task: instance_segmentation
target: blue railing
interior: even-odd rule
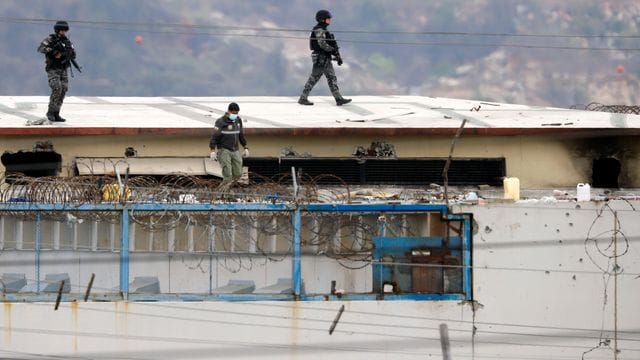
[[[278,203],[199,203],[194,204],[176,203],[145,203],[53,204],[22,202],[14,203],[0,203],[0,212],[36,212],[36,274],[38,285],[40,280],[40,268],[41,236],[40,225],[42,212],[71,211],[82,212],[107,211],[120,213],[120,237],[119,288],[121,298],[132,300],[149,301],[175,300],[182,301],[215,300],[241,301],[258,300],[304,300],[308,301],[327,300],[378,300],[382,298],[386,300],[472,300],[471,254],[472,228],[470,214],[452,214],[445,204],[387,203],[353,204],[336,203],[300,204]],[[129,293],[130,266],[129,249],[129,216],[131,211],[140,212],[174,211],[193,212],[288,212],[292,214],[292,284],[293,294],[283,295],[235,294],[168,294],[150,295]],[[460,236],[462,257],[462,294],[430,294],[422,293],[390,294],[332,294],[322,295],[302,293],[301,249],[301,218],[303,213],[318,213],[440,213],[444,221],[461,221],[462,229]],[[28,301],[53,301],[56,294],[38,294],[28,295]],[[8,293],[2,298],[6,301],[24,301],[27,295],[20,293]],[[65,294],[62,301],[80,299],[81,295]]]

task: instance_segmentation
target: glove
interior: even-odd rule
[[[341,56],[337,56],[337,65],[340,66],[343,64],[343,60],[342,60]]]
[[[242,156],[246,158],[247,157],[249,157],[249,148],[244,148],[243,154]]]
[[[217,153],[215,150],[212,150],[210,154],[210,159],[214,161],[217,161],[218,160]]]

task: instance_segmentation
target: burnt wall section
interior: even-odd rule
[[[574,164],[579,172],[583,173],[585,180],[589,180],[593,187],[606,188],[635,188],[640,187],[640,145],[637,137],[596,137],[571,140],[568,144],[571,155],[575,160]]]
[[[33,151],[19,151],[14,153],[8,152],[4,152],[0,158],[3,166],[5,167],[7,173],[20,173],[30,177],[56,176],[61,169],[62,159],[62,155],[52,150],[40,150],[36,149]]]

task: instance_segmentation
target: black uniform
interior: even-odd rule
[[[247,142],[244,133],[242,119],[239,117],[234,121],[229,118],[228,114],[225,115],[217,119],[215,123],[214,132],[210,139],[210,149],[223,148],[232,151],[239,151],[239,144],[246,148]]]
[[[239,149],[239,144],[248,149],[246,140],[244,134],[242,119],[238,116],[235,120],[231,120],[228,113],[216,120],[213,134],[212,134],[209,145],[210,149],[218,152],[218,161],[221,167],[223,177],[223,181],[220,185],[221,189],[226,189],[232,182],[241,178],[243,162]]]
[[[342,61],[338,46],[334,36],[327,29],[328,24],[325,22],[325,18],[318,18],[319,14],[324,10],[321,10],[316,17],[318,23],[313,28],[310,35],[309,44],[312,55],[312,61],[313,63],[312,72],[307,81],[298,102],[303,105],[314,105],[307,98],[314,86],[324,74],[327,80],[330,90],[336,101],[337,105],[342,105],[352,101],[349,99],[344,99],[340,93],[334,69],[332,65],[332,56],[337,60],[338,65],[342,65]],[[326,12],[328,18],[331,18],[330,13]]]
[[[69,82],[67,69],[71,66],[71,62],[77,57],[73,45],[69,39],[58,32],[59,29],[68,30],[68,24],[59,20],[54,28],[57,32],[50,35],[41,42],[37,50],[45,55],[46,70],[48,78],[48,82],[51,89],[51,93],[48,107],[47,118],[51,121],[66,121],[60,115],[61,107],[68,89]]]

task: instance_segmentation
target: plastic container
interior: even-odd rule
[[[511,199],[515,201],[520,200],[520,186],[519,179],[514,177],[510,177],[503,180],[504,194],[504,199]]]
[[[577,184],[577,201],[589,201],[591,200],[590,191],[590,185],[587,183],[581,183]]]

